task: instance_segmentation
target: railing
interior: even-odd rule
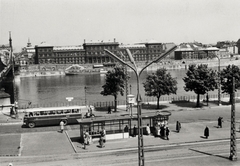
[[[81,105],[85,105],[85,102],[58,102],[56,103],[39,104],[35,104],[27,105],[19,104],[19,109],[33,108],[42,107],[57,107],[64,106]],[[178,96],[176,95],[174,96],[164,96],[160,98],[160,102],[175,102],[173,101],[193,102],[197,100],[197,95],[182,96]],[[92,105],[97,108],[102,108],[106,107],[106,108],[110,106],[110,107],[114,107],[114,101],[108,101],[104,102],[89,102],[89,105]],[[142,99],[142,103],[146,103],[157,102],[157,98],[155,97],[147,97]],[[218,95],[216,94],[209,94],[209,101],[217,101],[218,99]],[[222,101],[229,101],[229,95],[222,94],[221,97]],[[126,101],[124,100],[119,100],[121,101],[117,101],[117,105],[126,105]],[[200,101],[206,100],[206,95],[200,95]],[[240,93],[236,93],[235,98],[240,98]]]

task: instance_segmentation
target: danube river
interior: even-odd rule
[[[32,103],[30,104],[49,105],[59,103],[67,103],[66,97],[73,97],[73,100],[70,102],[81,103],[85,103],[86,100],[90,104],[98,102],[113,101],[113,96],[103,96],[99,93],[102,91],[102,87],[105,83],[105,75],[96,74],[88,75],[74,75],[70,76],[64,75],[54,76],[32,77],[23,77],[16,79],[15,84],[17,88],[17,97],[20,105],[26,105],[30,102]],[[173,78],[177,78],[178,85],[177,96],[193,96],[196,95],[192,92],[186,92],[183,87],[184,85],[182,78],[186,76],[186,72],[185,68],[180,70],[168,70],[171,74]],[[130,78],[128,82],[128,90],[130,94],[136,95],[137,88],[136,87],[136,77],[133,72],[129,72]],[[144,88],[142,83],[145,81],[147,74],[150,74],[154,71],[150,71],[146,72],[143,72],[140,78],[140,92],[143,98],[146,102],[146,97],[144,92]],[[119,101],[125,101],[126,97],[124,93],[124,96],[119,95],[118,98]],[[217,94],[217,90],[211,93],[213,94]]]

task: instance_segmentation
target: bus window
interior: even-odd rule
[[[31,112],[29,112],[29,117],[33,117],[33,113]]]
[[[55,113],[55,111],[51,111],[50,110],[49,115],[54,115]]]
[[[62,114],[64,112],[61,110],[57,110],[57,114]]]
[[[34,115],[35,116],[39,116],[41,114],[39,112],[35,112]]]

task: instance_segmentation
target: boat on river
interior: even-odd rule
[[[107,70],[101,69],[89,69],[85,68],[82,66],[75,64],[76,65],[71,65],[71,66],[65,69],[65,75],[71,75],[86,74],[106,74],[107,72]]]

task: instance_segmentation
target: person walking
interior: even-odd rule
[[[169,134],[170,132],[168,127],[166,127],[166,137],[168,141],[169,139]]]
[[[63,120],[61,120],[60,125],[60,132],[63,133],[64,128],[64,124]]]
[[[206,125],[206,127],[204,131],[204,135],[207,140],[209,136],[209,129]]]
[[[179,132],[180,132],[181,126],[181,124],[178,120],[176,123],[176,131]]]

